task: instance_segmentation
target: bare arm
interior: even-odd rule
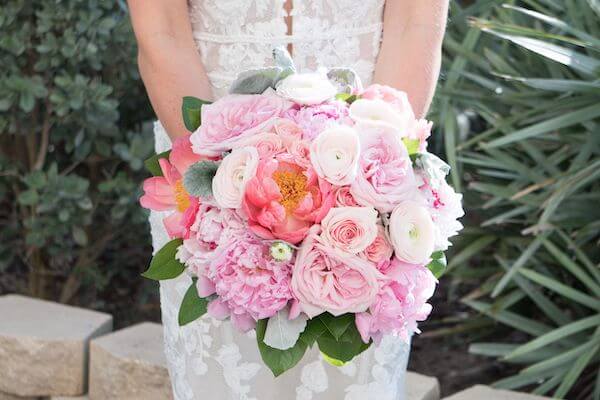
[[[375,82],[388,85],[407,92],[410,101],[418,117],[422,117],[426,114],[433,96],[441,65],[441,49],[446,23],[448,8],[448,0],[388,0],[385,5],[383,42],[376,66],[374,78]]]
[[[149,97],[156,113],[169,135],[173,139],[188,132],[184,126],[181,116],[181,101],[184,96],[193,96],[208,100],[212,99],[212,93],[208,79],[194,42],[187,4],[187,0],[128,0],[133,25],[138,44],[138,61],[139,69]]]

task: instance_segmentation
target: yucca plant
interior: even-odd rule
[[[522,0],[502,4],[496,1],[479,0],[462,7],[454,2],[444,50],[446,66],[434,115],[443,128],[445,154],[453,169],[454,187],[464,191],[468,216],[466,232],[455,246],[455,253],[448,268],[455,284],[477,287],[462,300],[480,315],[467,320],[460,330],[477,327],[477,334],[488,333],[494,342],[471,344],[471,352],[494,357],[516,365],[516,375],[500,379],[495,385],[501,388],[526,390],[557,398],[582,399],[600,399],[600,83],[600,2],[596,0]]]

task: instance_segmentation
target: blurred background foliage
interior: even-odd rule
[[[543,395],[572,399],[600,399],[600,109],[600,2],[594,0],[482,1],[460,5],[453,2],[449,28],[444,47],[444,75],[438,90],[434,118],[444,140],[436,144],[453,168],[452,179],[454,186],[465,193],[466,229],[449,257],[450,293],[473,310],[459,318],[451,318],[451,326],[439,330],[448,333],[469,332],[470,352],[500,359],[515,366],[513,374],[495,382],[499,388],[527,390]]]
[[[137,205],[140,183],[145,174],[142,170],[142,162],[153,150],[150,125],[143,123],[151,119],[152,114],[135,65],[136,50],[125,4],[110,0],[90,0],[47,1],[11,0],[3,3],[0,9],[0,220],[1,227],[0,254],[0,291],[20,291],[34,296],[110,309],[115,299],[121,297],[141,301],[151,293],[138,276],[150,253],[150,241],[145,214]]]
[[[463,386],[497,380],[497,386],[570,399],[600,399],[600,182],[600,2],[596,0],[535,0],[509,1],[478,0],[453,2],[444,49],[444,67],[431,117],[439,131],[431,148],[453,166],[452,184],[465,193],[466,229],[453,248],[448,270],[436,297],[436,309],[421,338],[415,339],[415,358],[422,357],[427,337],[439,340],[428,346],[432,361],[447,353],[457,357],[470,342],[470,352],[495,359],[493,372],[481,373],[482,357],[470,361],[480,369],[460,363],[428,362],[447,390],[457,378],[456,370],[475,370]],[[0,294],[14,291],[113,312],[119,326],[138,320],[159,318],[155,287],[138,277],[149,259],[151,248],[145,213],[136,204],[144,174],[141,161],[152,153],[151,111],[135,66],[136,50],[124,2],[109,0],[7,0],[0,9]],[[442,348],[439,339],[453,344]]]

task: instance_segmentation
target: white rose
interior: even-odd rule
[[[322,103],[332,98],[336,95],[337,91],[334,85],[324,75],[316,73],[307,73],[303,74],[294,74],[290,75],[278,83],[276,90],[279,95],[298,104],[307,105],[314,105]]]
[[[365,250],[376,239],[378,232],[377,218],[378,214],[374,208],[370,207],[333,207],[321,223],[322,232],[321,236],[327,244],[353,254],[357,254]]]
[[[218,168],[212,183],[213,196],[218,205],[222,208],[239,208],[241,205],[246,185],[249,180],[255,175],[259,160],[258,152],[256,148],[252,147],[245,147],[234,150],[224,158]]]
[[[434,250],[435,238],[435,227],[431,217],[427,209],[415,201],[404,201],[395,208],[391,215],[389,223],[389,236],[397,258],[408,263],[415,264],[427,264]]]
[[[373,125],[378,126],[391,127],[400,132],[401,137],[407,136],[409,127],[413,117],[410,112],[403,112],[399,109],[394,107],[387,102],[377,99],[358,99],[352,103],[349,109],[349,115],[355,122],[367,125]]]
[[[358,163],[360,152],[360,142],[358,134],[353,128],[346,126],[338,125],[325,130],[312,142],[310,152],[311,161],[314,168],[318,175],[334,185],[341,186],[351,184],[356,177],[358,170]]]

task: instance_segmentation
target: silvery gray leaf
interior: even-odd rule
[[[286,350],[293,347],[306,327],[307,323],[307,317],[305,314],[301,314],[296,318],[292,320],[289,319],[289,310],[287,306],[268,320],[263,342],[270,347],[281,350]]]
[[[278,46],[273,49],[273,57],[275,66],[279,67],[283,70],[292,71],[289,73],[295,73],[296,69],[292,58],[285,46]]]
[[[214,161],[199,161],[190,166],[184,175],[183,184],[187,192],[192,196],[206,198],[212,196],[212,181],[215,175],[219,165],[219,163]]]
[[[415,160],[415,164],[416,168],[422,170],[428,178],[431,187],[435,189],[439,188],[441,184],[445,182],[445,177],[450,173],[450,166],[438,157],[430,153],[426,152],[418,155]]]
[[[245,71],[239,74],[236,80],[232,84],[229,91],[232,94],[261,94],[270,87],[274,88],[277,81],[283,69],[279,67],[269,67],[260,69]]]
[[[360,79],[356,73],[356,72],[351,69],[347,68],[333,68],[328,71],[327,76],[330,81],[338,88],[338,93],[352,93],[356,89],[362,86]]]

